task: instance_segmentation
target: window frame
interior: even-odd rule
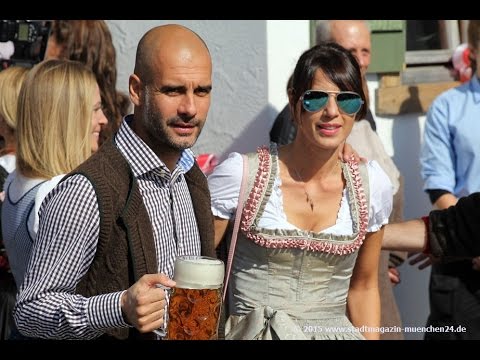
[[[456,47],[462,43],[467,41],[466,36],[466,26],[468,26],[468,20],[438,20],[438,30],[440,34],[441,41],[446,45],[443,49],[421,50],[405,50],[405,67],[401,73],[401,83],[404,85],[411,85],[427,83],[453,81],[449,70],[445,65],[449,62]],[[406,32],[407,23],[404,28]]]
[[[405,41],[404,67],[400,72],[387,74],[377,73],[379,77],[379,86],[376,90],[376,105],[375,114],[383,116],[387,116],[414,113],[425,114],[433,100],[441,93],[460,84],[452,78],[450,71],[445,65],[449,62],[456,47],[463,42],[467,42],[467,31],[468,21],[460,20],[439,20],[438,32],[444,31],[440,35],[441,41],[444,45],[444,49],[420,50],[407,50]],[[407,25],[405,20],[405,39],[406,37]]]
[[[368,20],[372,29],[372,24],[378,27],[374,32],[386,33],[391,32],[393,36],[392,39],[401,39],[397,45],[388,38],[385,44],[387,50],[383,49],[384,44],[379,44],[377,48],[372,49],[372,56],[376,53],[382,54],[382,59],[374,66],[370,67],[368,73],[377,75],[379,84],[375,92],[375,115],[385,116],[412,113],[426,113],[431,102],[438,95],[449,88],[459,85],[460,83],[451,78],[450,70],[445,66],[449,61],[455,49],[460,43],[467,42],[467,34],[468,20],[439,20],[438,30],[441,34],[441,43],[446,44],[444,49],[422,50],[407,50],[406,32],[407,20],[400,20],[404,24],[400,27],[397,21],[380,20],[380,24],[374,24],[375,20]],[[315,44],[316,30],[316,20],[310,20],[310,33],[311,45]],[[400,56],[401,58],[390,63],[392,56]],[[400,31],[399,37],[392,33]],[[409,106],[400,106],[405,103]],[[412,94],[416,94],[413,100]]]

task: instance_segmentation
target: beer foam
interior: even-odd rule
[[[198,289],[215,289],[222,286],[224,277],[224,264],[221,260],[203,256],[180,256],[175,260],[174,279],[177,284],[176,286],[181,288]]]

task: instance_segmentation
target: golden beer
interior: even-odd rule
[[[175,265],[174,278],[176,285],[171,294],[169,303],[168,314],[167,336],[168,340],[208,340],[217,338],[218,327],[222,301],[222,289],[224,273],[224,263],[220,260],[202,256],[181,256],[176,258]]]

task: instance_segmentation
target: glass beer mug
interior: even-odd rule
[[[218,329],[222,300],[222,288],[224,277],[224,264],[221,260],[203,256],[180,256],[175,259],[174,278],[176,285],[171,292],[168,309],[168,319],[166,333],[166,339],[173,340],[212,340],[218,338]]]

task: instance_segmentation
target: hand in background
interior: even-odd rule
[[[389,267],[388,269],[388,273],[390,281],[394,286],[400,283],[401,281],[400,277],[400,273],[397,268],[393,267]]]
[[[368,160],[367,159],[360,156],[351,145],[345,142],[344,141],[343,146],[341,144],[339,151],[339,159],[344,162],[345,162],[349,161],[353,156],[353,159],[357,162],[365,162]]]
[[[422,253],[413,253],[408,255],[409,258],[413,257],[409,262],[410,265],[415,265],[419,264],[418,267],[419,270],[423,270],[429,266],[434,262],[435,262],[434,258]]]

